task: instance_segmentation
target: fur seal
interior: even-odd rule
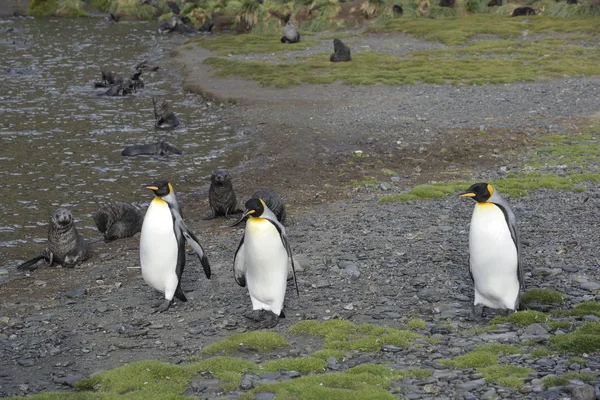
[[[156,65],[150,65],[148,60],[144,60],[133,67],[135,68],[133,69],[140,71],[151,71],[153,72],[158,70],[160,66]]]
[[[286,210],[285,205],[280,196],[275,192],[271,190],[260,190],[253,193],[252,198],[262,199],[270,210],[275,214],[278,220],[282,225],[285,224],[286,216]]]
[[[293,22],[289,21],[287,21],[285,26],[284,29],[284,35],[281,39],[282,44],[283,43],[298,43],[300,40],[300,35],[296,27]]]
[[[106,241],[110,241],[118,239],[132,236],[141,231],[143,220],[143,214],[140,206],[136,204],[128,203],[117,201],[111,201],[100,206],[93,214],[93,219],[99,231],[103,234]]]
[[[155,124],[155,128],[174,128],[180,124],[179,120],[171,110],[168,104],[165,100],[161,99],[156,99],[153,97],[152,99],[154,108]]]
[[[397,4],[392,7],[392,11],[395,16],[402,16],[403,14],[403,9],[399,4],[398,6]]]
[[[163,156],[170,154],[182,154],[182,151],[170,143],[165,141],[161,141],[153,144],[139,145],[134,145],[126,147],[122,152],[122,156],[154,155]]]
[[[439,7],[444,7],[453,8],[455,5],[455,0],[440,0],[439,5]]]
[[[337,38],[333,40],[334,48],[334,53],[330,57],[330,62],[337,62],[350,61],[352,60],[350,50],[341,40]]]
[[[208,20],[204,22],[204,23],[199,29],[200,32],[207,33],[207,34],[212,33],[212,31],[214,24],[212,20]]]
[[[522,16],[533,15],[537,14],[536,10],[530,7],[518,7],[513,10],[511,16],[515,17],[516,16]]]
[[[202,219],[209,220],[221,215],[223,215],[229,219],[230,215],[237,212],[236,208],[237,204],[236,196],[233,187],[231,177],[227,170],[221,169],[216,169],[211,176],[211,184],[209,190],[209,204],[211,208],[212,214]]]
[[[178,5],[175,2],[171,1],[167,1],[167,5],[171,13],[178,15],[180,14],[180,9]]]
[[[71,212],[64,208],[58,208],[51,217],[48,232],[48,243],[41,255],[35,257],[23,263],[16,268],[20,270],[31,267],[43,258],[46,262],[47,267],[55,263],[67,267],[71,268],[87,259],[91,256],[91,248],[89,243],[85,242],[76,229]],[[28,269],[33,270],[38,267]]]

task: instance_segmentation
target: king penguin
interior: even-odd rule
[[[489,183],[478,183],[473,185],[464,193],[459,195],[463,197],[472,197],[476,202],[471,220],[469,238],[470,272],[474,285],[474,306],[476,310],[478,305],[498,309],[516,310],[519,305],[519,290],[524,289],[523,268],[521,253],[521,247],[514,214],[507,202]]]
[[[164,294],[165,299],[158,308],[157,312],[164,312],[171,306],[174,297],[183,302],[187,300],[181,288],[181,277],[185,264],[185,241],[189,244],[200,259],[206,277],[210,279],[211,271],[210,266],[206,255],[196,236],[188,229],[183,220],[175,193],[171,184],[165,180],[159,180],[150,185],[144,187],[153,191],[155,196],[147,210],[142,227],[140,239],[140,259],[143,279],[151,286]]]
[[[248,216],[245,231],[234,257],[234,275],[236,283],[244,288],[247,284],[254,311],[244,314],[244,316],[259,322],[261,327],[271,328],[277,325],[279,317],[285,317],[282,311],[287,283],[288,270],[291,265],[297,296],[299,294],[292,254],[285,229],[274,214],[261,198],[251,198],[245,204],[245,210],[240,220],[231,226],[239,224]]]

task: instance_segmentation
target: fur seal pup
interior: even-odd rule
[[[262,199],[270,210],[275,214],[278,220],[282,225],[285,224],[286,216],[286,210],[285,205],[280,196],[275,192],[271,190],[260,190],[253,193],[252,198]]]
[[[223,169],[216,169],[211,176],[211,184],[209,190],[209,204],[211,208],[212,214],[202,219],[209,220],[221,215],[223,215],[228,219],[230,218],[230,214],[236,213],[237,199],[234,191],[231,177],[228,171]]]
[[[97,88],[105,88],[123,82],[123,78],[119,76],[119,75],[112,71],[101,69],[101,82],[95,82],[94,86]]]
[[[75,226],[71,212],[64,208],[58,208],[53,214],[50,220],[48,231],[48,243],[41,255],[35,257],[23,263],[16,268],[20,270],[26,268],[33,270],[38,267],[30,268],[43,258],[46,262],[47,267],[55,263],[67,267],[71,268],[87,259],[91,256],[91,247],[80,235]]]
[[[211,273],[210,265],[205,252],[195,235],[189,230],[184,222],[175,193],[171,184],[165,180],[159,180],[150,185],[144,187],[153,191],[155,195],[145,215],[140,236],[140,260],[143,280],[155,289],[163,293],[165,299],[160,305],[157,312],[167,311],[176,296],[182,303],[187,301],[181,286],[181,279],[186,259],[185,246],[186,242],[190,245],[200,260],[206,277],[210,279]]]
[[[284,317],[283,306],[286,291],[288,271],[291,267],[297,295],[299,294],[292,253],[285,229],[262,199],[252,198],[245,203],[245,210],[241,218],[233,226],[239,224],[248,216],[244,233],[234,257],[234,277],[237,284],[243,287],[247,285],[251,300],[253,311],[244,314],[245,317],[260,323],[262,328],[271,328],[278,324],[278,317]]]
[[[439,7],[443,7],[452,8],[455,6],[455,0],[440,0],[439,5]]]
[[[296,27],[292,21],[287,21],[285,26],[284,29],[284,35],[281,39],[282,44],[283,43],[298,43],[300,40],[300,34]]]
[[[392,11],[395,16],[402,16],[403,14],[403,9],[399,4],[398,6],[397,4],[392,7]]]
[[[153,96],[152,100],[153,102],[155,121],[155,128],[174,128],[180,124],[179,120],[171,110],[168,104],[165,100],[161,99],[155,99]]]
[[[175,146],[166,141],[163,141],[152,144],[140,145],[134,145],[126,147],[122,152],[122,156],[154,155],[160,156],[164,156],[170,154],[182,154],[182,151]]]
[[[518,7],[513,10],[511,16],[515,17],[516,16],[524,16],[533,15],[537,14],[536,10],[530,7]]]
[[[117,201],[111,201],[100,206],[93,214],[93,219],[99,231],[103,234],[106,241],[110,241],[118,239],[132,236],[141,231],[143,220],[143,214],[140,206],[136,204],[128,203]]]
[[[471,221],[469,235],[469,266],[470,274],[474,284],[474,312],[477,317],[481,316],[484,307],[500,309],[516,310],[519,305],[519,289],[524,289],[523,266],[520,241],[516,223],[516,218],[508,203],[495,189],[492,185],[485,183],[477,183],[468,188],[460,197],[472,197],[476,202]]]
[[[341,40],[337,38],[333,40],[334,48],[334,53],[330,57],[330,62],[339,62],[350,61],[352,60],[350,50]]]

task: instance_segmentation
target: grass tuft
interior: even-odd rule
[[[523,384],[523,379],[528,377],[528,375],[534,371],[533,369],[524,367],[509,365],[496,365],[478,369],[478,372],[482,373],[484,377],[487,381],[496,383],[502,386],[519,389]]]
[[[459,369],[468,368],[485,367],[497,364],[499,359],[499,354],[519,354],[523,352],[514,346],[503,344],[488,344],[488,345],[480,347],[468,353],[458,357],[453,360],[444,360],[441,364],[449,365]]]
[[[535,288],[528,291],[521,296],[520,301],[525,305],[533,303],[544,304],[560,304],[565,302],[566,300],[565,296],[561,293],[557,291],[553,290],[548,290]]]
[[[506,317],[502,316],[498,316],[492,319],[491,323],[496,324],[509,323],[522,326],[527,326],[531,325],[535,323],[543,323],[548,322],[549,318],[546,314],[542,312],[536,311],[526,310],[528,311],[522,311],[516,312]]]
[[[419,318],[412,318],[407,324],[408,328],[409,328],[413,330],[421,330],[426,329],[427,325],[427,324],[423,319]]]
[[[323,372],[327,366],[327,362],[321,358],[310,356],[312,357],[292,358],[286,358],[265,362],[263,365],[263,369],[267,372],[277,372],[282,370],[289,371],[296,371],[305,374],[312,372]]]
[[[552,312],[553,315],[564,316],[580,316],[592,315],[600,317],[600,303],[591,301],[587,302],[583,302],[578,304],[573,308],[569,310],[556,310]]]
[[[574,372],[570,372],[559,376],[547,376],[543,378],[544,387],[547,388],[559,386],[563,386],[568,384],[570,380],[579,380],[584,382],[588,382],[594,380],[595,378],[594,376],[588,373]]]
[[[225,353],[229,353],[237,351],[241,345],[248,348],[252,348],[259,352],[267,352],[282,347],[289,346],[289,343],[280,335],[274,332],[262,331],[252,331],[254,332],[239,333],[231,336],[223,340],[209,345],[200,351],[204,354],[212,354],[221,352]]]

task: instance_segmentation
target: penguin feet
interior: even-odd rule
[[[249,312],[244,313],[244,317],[245,317],[253,321],[251,325],[251,329],[255,330],[262,329],[269,329],[274,327],[278,324],[279,316],[270,311],[262,310],[254,310]]]
[[[480,322],[484,320],[484,306],[480,304],[479,304],[472,306],[471,318],[473,321]]]
[[[253,310],[247,312],[243,314],[244,317],[256,322],[264,321],[265,317],[265,310]]]
[[[168,300],[166,299],[160,303],[156,306],[156,310],[154,310],[154,313],[161,313],[167,311],[170,307],[173,302],[173,300]]]

